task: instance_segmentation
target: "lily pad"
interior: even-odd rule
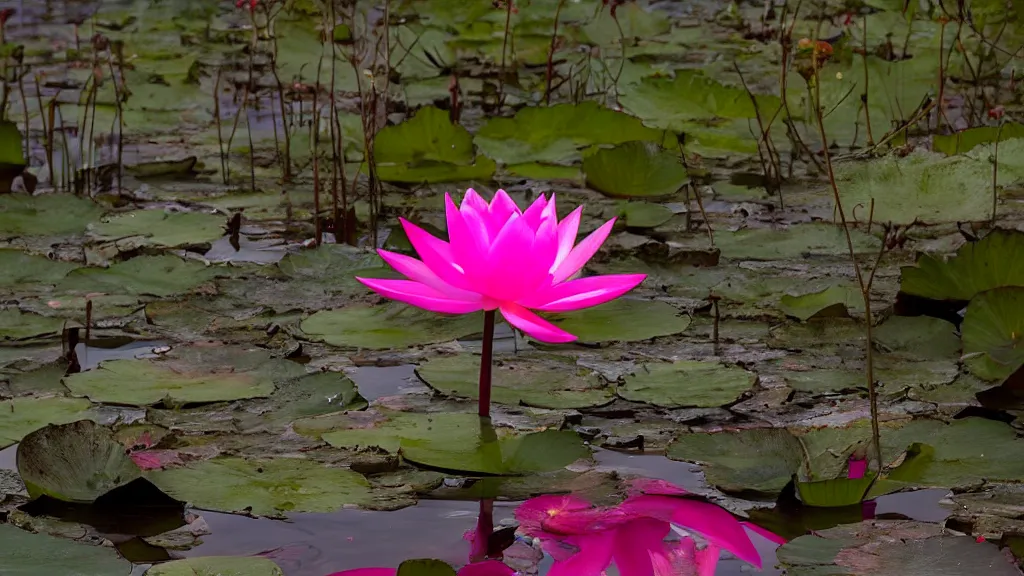
[[[581,160],[581,148],[600,144],[615,145],[634,140],[661,141],[664,132],[643,126],[639,119],[601,106],[595,101],[585,101],[578,104],[559,104],[548,107],[526,107],[519,110],[513,118],[491,117],[480,129],[473,140],[484,154],[501,163],[509,165],[539,162],[554,164],[564,164]]]
[[[397,570],[396,576],[456,576],[456,571],[449,565],[441,560],[431,559],[413,559],[403,561],[399,566]]]
[[[644,197],[667,197],[676,194],[690,179],[677,154],[661,149],[658,145],[648,142],[634,141],[625,143],[612,148],[599,150],[583,160],[583,168],[588,186],[610,196],[631,198]]]
[[[685,434],[676,439],[668,448],[667,455],[671,459],[705,463],[704,468],[707,481],[725,492],[738,493],[751,492],[767,494],[776,494],[787,484],[802,462],[803,448],[799,440],[785,429],[769,428],[757,428],[712,434],[699,433]]]
[[[163,358],[157,359],[120,359],[101,362],[98,368],[71,375],[65,379],[65,384],[74,394],[89,397],[92,401],[139,406],[148,406],[160,403],[176,406],[192,403],[226,401],[267,396],[275,390],[275,380],[280,378],[276,365],[288,361],[268,359],[262,352],[242,353],[234,351],[224,360],[197,364],[193,364],[186,359]]]
[[[576,366],[572,359],[553,355],[539,355],[516,355],[518,356],[497,359],[492,369],[492,402],[510,405],[522,405],[553,409],[584,408],[601,406],[612,402],[614,395],[597,374]],[[474,399],[478,398],[480,356],[464,355],[435,358],[423,363],[416,369],[416,373],[427,385],[446,395]]]
[[[5,576],[27,576],[35,574],[42,574],[68,576],[109,576],[117,574],[130,574],[132,566],[129,562],[121,558],[115,549],[111,547],[89,545],[70,539],[28,532],[9,524],[0,524],[0,557],[5,558],[2,570]]]
[[[814,531],[814,534],[801,536],[783,545],[777,552],[778,559],[789,576],[973,576],[979,574],[995,576],[1020,576],[1020,571],[995,545],[976,542],[973,537],[951,535],[939,525],[913,521],[870,520],[861,523]]]
[[[858,211],[859,219],[865,220],[874,200],[873,221],[896,224],[955,222],[983,220],[991,215],[991,196],[979,192],[992,184],[992,165],[964,157],[948,158],[942,155],[924,151],[916,151],[903,157],[893,155],[864,162],[841,164],[836,176],[844,206],[862,206]]]
[[[52,336],[60,333],[65,323],[65,319],[38,315],[33,313],[22,313],[19,309],[9,308],[0,310],[0,341],[9,340],[24,340],[41,337]]]
[[[630,342],[646,340],[657,337],[678,334],[684,332],[692,321],[688,315],[683,315],[673,306],[665,302],[629,299],[619,299],[605,304],[578,311],[547,315],[548,319],[563,329],[577,336],[580,342]]]
[[[1007,287],[994,289],[977,295],[970,302],[961,328],[964,354],[967,365],[973,374],[985,380],[1003,380],[1018,370],[1024,363],[1024,293],[1024,287]]]
[[[756,374],[734,366],[727,366],[716,362],[694,361],[678,361],[673,363],[647,363],[636,368],[633,373],[625,376],[623,385],[617,387],[617,394],[630,401],[643,402],[666,408],[699,407],[717,407],[732,403],[751,388],[759,380]]]
[[[641,118],[647,125],[685,132],[689,122],[697,120],[711,120],[721,118],[756,118],[756,110],[748,94],[743,88],[723,85],[698,70],[676,70],[674,78],[656,77],[644,78],[640,83],[625,89],[619,100],[627,111]],[[769,95],[757,95],[756,99],[762,114],[771,117],[781,105],[781,98]]]
[[[140,210],[112,216],[100,223],[90,226],[91,234],[99,240],[114,241],[134,237],[145,237],[145,244],[164,247],[172,247],[206,244],[224,235],[226,220],[220,215],[192,212],[168,212],[150,209]]]
[[[171,561],[154,566],[145,572],[145,576],[284,576],[284,572],[272,560],[258,556],[235,557],[229,556],[213,556],[190,558]]]
[[[670,220],[674,214],[672,210],[664,205],[645,202],[628,202],[621,207],[619,213],[628,228],[653,228],[664,224]]]
[[[85,231],[88,224],[101,216],[104,210],[97,204],[88,199],[77,196],[61,194],[51,194],[32,196],[8,194],[0,196],[0,239],[18,236],[55,236],[79,234]]]
[[[0,269],[5,271],[0,277],[0,288],[9,288],[18,287],[19,291],[24,290],[34,289],[39,285],[55,284],[69,272],[79,266],[73,263],[57,261],[41,256],[30,255],[17,250],[0,249]]]
[[[29,434],[17,445],[17,468],[30,496],[34,498],[44,495],[66,502],[91,503],[111,490],[125,485],[141,476],[141,471],[126,453],[123,445],[115,440],[110,430],[88,420],[82,420],[73,423],[47,426]]]
[[[1024,124],[1008,122],[1000,126],[981,126],[958,131],[952,134],[946,135],[936,134],[932,136],[932,150],[951,156],[968,152],[980,145],[994,143],[998,137],[999,142],[1016,138],[1024,138]]]
[[[139,256],[126,261],[114,264],[107,268],[83,267],[70,272],[59,285],[57,289],[69,292],[88,293],[130,294],[163,297],[184,293],[213,278],[216,274],[216,270],[197,261],[183,259],[169,255]]]
[[[385,127],[376,135],[374,142],[374,154],[379,177],[386,181],[417,182],[437,182],[482,179],[488,179],[497,166],[491,159],[481,157],[473,164],[476,157],[472,137],[464,127],[451,123],[448,113],[433,106],[428,106],[421,109],[411,118],[397,125]]]
[[[371,492],[369,484],[363,476],[350,470],[330,467],[300,458],[286,458],[251,460],[239,458],[217,458],[196,463],[187,467],[161,470],[148,473],[147,478],[168,495],[199,508],[231,513],[249,513],[261,516],[282,516],[286,513],[303,512],[333,512],[346,505],[365,505],[371,502]]]
[[[469,473],[499,475],[515,475],[559,469],[581,458],[589,457],[590,453],[575,433],[555,430],[520,435],[512,434],[506,429],[493,429],[488,421],[480,419],[476,414],[460,413],[437,413],[429,414],[384,411],[330,415],[321,421],[314,419],[296,422],[296,431],[326,425],[330,431],[322,433],[322,438],[333,446],[352,449],[374,448],[401,455],[408,461],[433,468]]]
[[[720,248],[723,257],[740,260],[782,260],[808,258],[822,256],[847,256],[848,250],[845,235],[841,228],[830,224],[812,223],[791,226],[785,229],[751,228],[734,231],[716,231],[715,236],[716,247]],[[851,230],[855,254],[877,253],[880,245],[879,239],[860,230]]]
[[[968,301],[980,292],[1006,286],[1024,286],[1024,261],[1017,256],[1024,252],[1024,231],[996,229],[977,242],[968,242],[959,248],[955,256],[947,259],[938,258],[923,253],[914,266],[902,267],[901,292],[910,295],[937,300]]]
[[[481,332],[483,325],[482,313],[454,316],[441,315],[397,303],[378,306],[350,306],[342,309],[317,312],[301,322],[301,330],[309,336],[338,347],[378,349],[400,348],[449,341]]]
[[[946,320],[925,316],[908,317],[904,316],[892,316],[873,330],[873,337],[876,344],[886,350],[923,358],[959,358],[961,349],[961,341],[956,334],[956,326]]]
[[[320,372],[282,383],[270,398],[264,401],[268,408],[266,417],[283,425],[287,425],[298,419],[345,410],[360,410],[367,407],[368,403],[359,393],[354,382],[345,375],[337,372]]]
[[[863,310],[863,301],[859,291],[850,286],[844,285],[833,285],[821,291],[796,296],[788,294],[783,295],[780,300],[780,307],[785,314],[803,321],[818,317],[848,317],[850,308],[857,308],[858,302]]]
[[[86,411],[92,406],[88,400],[81,398],[49,397],[42,398],[24,397],[0,401],[0,449],[20,441],[27,434],[51,424],[64,424],[77,421],[86,417]]]

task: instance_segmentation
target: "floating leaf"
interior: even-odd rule
[[[298,512],[333,512],[346,505],[366,505],[372,500],[369,484],[362,475],[347,469],[331,467],[301,458],[286,458],[251,460],[236,458],[217,458],[196,463],[184,468],[175,468],[149,472],[146,477],[167,494],[198,508],[233,513],[247,512],[263,516],[281,516],[285,513]]]
[[[967,365],[973,374],[985,380],[1003,380],[1018,370],[1024,363],[1024,287],[1004,287],[980,293],[970,301],[961,327],[964,353]]]
[[[453,568],[443,561],[432,559],[415,559],[402,561],[397,570],[396,576],[456,576],[456,572]]]
[[[344,410],[360,410],[366,408],[368,403],[359,393],[354,382],[345,375],[337,372],[323,372],[305,376],[281,384],[273,395],[264,402],[268,407],[266,417],[285,426],[298,419]]]
[[[499,358],[492,369],[492,402],[510,405],[522,405],[553,409],[584,408],[601,406],[611,402],[615,396],[596,374],[576,366],[571,359],[554,355],[538,354]],[[473,399],[478,399],[480,358],[473,355],[464,354],[456,356],[434,358],[421,364],[416,370],[417,375],[429,386],[447,395]]]
[[[705,463],[704,469],[708,482],[726,492],[741,493],[749,491],[768,494],[778,493],[790,480],[793,474],[801,464],[803,449],[800,441],[785,429],[759,428],[710,434],[700,433],[683,434],[668,447],[667,456],[671,459]]]
[[[785,293],[780,300],[780,307],[785,314],[803,321],[818,317],[849,317],[849,309],[859,307],[863,310],[863,303],[860,292],[848,285],[834,285],[821,291],[796,296]]]
[[[864,500],[874,480],[873,475],[867,475],[862,478],[840,478],[809,482],[797,482],[796,486],[801,502],[808,506],[831,508],[848,506],[858,504]]]
[[[991,215],[991,195],[979,192],[992,185],[992,168],[990,164],[963,157],[950,158],[925,151],[917,151],[905,156],[891,155],[866,162],[840,164],[836,176],[843,204],[847,206],[858,206],[858,220],[866,220],[871,206],[874,212],[869,216],[876,222],[897,224],[954,222],[983,220]]]
[[[1019,576],[1020,570],[994,545],[977,543],[973,537],[951,535],[938,524],[899,520],[872,520],[860,523],[821,530],[816,530],[813,534],[801,536],[783,545],[776,553],[788,576],[971,576],[981,574],[996,576]]]
[[[125,485],[141,476],[141,471],[127,454],[123,445],[116,441],[110,431],[89,420],[60,425],[51,425],[28,434],[17,446],[17,469],[31,497],[35,498],[45,495],[65,502],[91,503],[111,490]]]
[[[921,255],[914,266],[902,267],[901,293],[937,300],[968,301],[980,292],[1006,286],[1024,286],[1024,261],[1017,256],[1024,252],[1024,231],[996,229],[979,241],[966,243],[958,249],[954,257],[942,259],[926,254]]]
[[[604,107],[593,101],[585,101],[579,104],[560,104],[548,107],[526,107],[519,110],[513,118],[490,117],[477,133],[473,142],[489,157],[506,165],[539,162],[555,164],[567,164],[581,159],[580,149],[599,144],[615,145],[634,140],[660,142],[663,136],[662,131],[644,127],[639,119]]]
[[[872,330],[875,343],[888,350],[924,358],[960,358],[961,341],[956,332],[956,326],[946,320],[925,316],[908,317],[904,316],[893,316]]]
[[[141,236],[145,238],[146,244],[164,247],[176,247],[210,243],[225,234],[225,218],[221,215],[193,212],[167,212],[160,210],[149,209],[130,212],[113,216],[100,223],[91,225],[91,234],[99,240],[112,241]]]
[[[229,556],[214,556],[210,557],[200,557],[175,560],[156,565],[146,571],[144,576],[284,576],[284,572],[272,560],[258,556],[235,557]]]
[[[386,181],[417,182],[437,182],[480,179],[488,179],[495,169],[494,161],[482,157],[474,164],[475,154],[472,136],[464,127],[451,123],[448,113],[433,106],[420,108],[413,117],[397,125],[385,127],[379,131],[374,140],[374,150],[377,172],[380,178]]]
[[[171,406],[179,406],[184,404],[226,401],[267,396],[275,389],[274,361],[254,366],[245,365],[251,361],[242,353],[238,358],[221,365],[190,365],[186,362],[165,359],[120,359],[101,362],[98,368],[70,375],[65,380],[65,384],[74,394],[88,397],[95,402],[143,406],[155,405],[162,402]],[[263,354],[253,353],[260,360],[267,359]]]
[[[562,329],[574,334],[580,342],[627,342],[647,340],[655,337],[679,334],[686,330],[692,320],[689,316],[681,314],[679,310],[667,302],[629,299],[620,299],[590,308],[571,312],[547,315],[548,319],[556,324]]]
[[[77,421],[86,417],[86,411],[92,406],[88,400],[81,398],[49,397],[42,398],[24,397],[0,401],[0,449],[20,441],[25,435],[51,424],[64,424]]]
[[[655,77],[645,78],[638,84],[626,88],[620,97],[620,101],[626,110],[642,119],[649,125],[681,132],[685,131],[689,120],[711,120],[721,118],[757,118],[754,105],[746,91],[739,87],[726,86],[705,75],[701,70],[675,70],[675,78]],[[781,98],[769,95],[757,95],[756,99],[763,115],[772,116],[781,105]]]
[[[7,340],[25,340],[33,338],[56,335],[60,333],[65,322],[62,318],[43,316],[32,313],[22,313],[19,309],[9,308],[0,310],[0,342]]]
[[[20,291],[37,289],[36,285],[55,284],[69,272],[77,267],[76,264],[54,260],[41,256],[30,255],[17,250],[0,249],[0,270],[5,271],[0,277],[0,288],[10,288],[17,287]]]
[[[15,123],[8,120],[2,120],[0,123],[0,165],[26,166],[23,148],[24,137]]]
[[[715,231],[715,242],[723,257],[740,260],[779,260],[798,259],[819,256],[844,256],[849,254],[844,231],[838,227],[831,224],[811,223],[790,226],[784,229],[758,228],[748,228],[735,231]],[[860,230],[851,230],[854,249],[856,254],[877,253],[880,243],[877,238]]]
[[[446,316],[399,304],[392,304],[377,306],[351,306],[337,310],[317,312],[302,322],[301,328],[304,333],[332,345],[341,347],[379,349],[398,348],[449,341],[481,332],[483,325],[482,314],[472,314],[456,316]]]
[[[689,178],[677,155],[662,149],[655,144],[647,142],[634,141],[625,143],[609,149],[602,149],[584,159],[583,168],[589,186],[612,197],[664,197],[674,195],[687,183]]]
[[[698,407],[717,407],[732,403],[757,382],[757,375],[737,367],[723,365],[717,362],[689,361],[679,361],[672,363],[647,363],[637,367],[631,374],[625,376],[623,385],[617,387],[617,395],[631,401],[644,402],[665,408]]]
[[[671,209],[663,205],[644,202],[628,202],[621,207],[619,213],[628,228],[653,228],[661,225],[669,221],[672,217],[674,213]]]
[[[627,3],[617,6],[615,16],[608,11],[603,11],[585,25],[581,29],[586,40],[593,44],[604,46],[618,45],[624,35],[628,39],[636,38],[648,40],[669,32],[672,28],[672,24],[666,12],[659,10],[650,10],[637,3]]]
[[[77,196],[61,194],[48,194],[36,196],[6,194],[0,196],[0,238],[19,236],[54,236],[78,234],[84,232],[88,224],[101,216],[104,209],[90,200]]]
[[[96,293],[146,295],[165,297],[184,293],[213,278],[216,274],[216,270],[197,261],[183,259],[169,255],[139,256],[126,261],[116,263],[107,268],[82,267],[75,270],[68,274],[58,287],[59,290],[78,293]]]
[[[932,136],[932,150],[951,156],[968,152],[980,145],[994,143],[998,137],[999,142],[1017,138],[1024,138],[1024,124],[1008,122],[1001,126],[981,126],[959,131],[948,135],[936,134]]]
[[[430,467],[476,474],[513,475],[555,470],[591,454],[575,433],[554,430],[522,435],[507,434],[505,429],[494,430],[488,421],[482,420],[475,414],[457,413],[440,413],[424,414],[386,411],[342,414],[296,422],[296,430],[302,432],[326,424],[330,431],[322,433],[322,438],[333,446],[352,449],[377,448],[394,454],[399,452],[406,460]]]
[[[4,560],[2,572],[5,576],[26,576],[36,574],[71,576],[108,576],[130,574],[133,565],[121,558],[113,547],[98,546],[82,543],[75,540],[28,532],[9,524],[0,524],[0,555]]]

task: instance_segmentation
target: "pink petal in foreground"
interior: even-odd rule
[[[521,214],[521,212],[515,203],[504,190],[499,189],[495,194],[487,210],[487,229],[491,240],[493,240],[501,229],[513,214]]]
[[[575,336],[557,327],[521,306],[514,303],[504,303],[499,308],[504,318],[513,326],[521,330],[528,335],[542,342],[555,343],[564,343],[576,340]]]
[[[582,517],[591,518],[593,513],[598,510],[589,502],[572,495],[543,495],[526,500],[516,509],[514,514],[522,530],[527,534],[533,537],[547,537],[556,538],[561,535],[582,533],[582,531],[572,529],[576,526],[575,518]]]
[[[551,272],[555,271],[570,253],[575,243],[581,218],[583,207],[579,206],[558,224],[558,240],[559,246],[557,256]]]
[[[411,280],[424,284],[441,292],[462,300],[470,301],[479,297],[477,294],[457,288],[446,282],[441,278],[423,262],[414,258],[378,248],[378,253],[382,259],[394,269]]]
[[[863,479],[867,471],[868,463],[865,458],[856,458],[851,456],[848,462],[848,479]]]
[[[513,576],[516,572],[500,561],[492,560],[486,561],[467,565],[458,571],[457,576]]]
[[[561,282],[567,279],[583,268],[583,267],[597,251],[609,235],[615,222],[615,217],[607,222],[589,235],[571,250],[564,260],[559,263],[554,273],[554,279],[555,283]]]
[[[615,531],[605,531],[596,534],[572,537],[566,541],[577,547],[578,552],[565,560],[556,560],[546,576],[602,576],[611,562],[611,558]]]
[[[613,558],[621,576],[655,576],[651,558],[651,552],[656,552],[664,549],[664,539],[671,530],[670,523],[651,518],[637,518],[617,529],[615,541],[613,547]]]
[[[447,283],[458,288],[466,289],[468,285],[463,272],[455,263],[454,256],[450,245],[403,218],[398,218],[411,244],[426,266]]]
[[[521,302],[524,306],[547,312],[563,312],[581,309],[599,305],[619,297],[637,286],[646,278],[646,274],[632,274],[628,275],[610,275],[587,277],[560,283],[531,297],[526,301]]]
[[[388,298],[402,302],[434,312],[453,314],[461,314],[478,311],[482,309],[481,301],[478,296],[475,301],[457,299],[436,290],[424,284],[408,280],[375,279],[356,277],[357,280],[371,289]]]

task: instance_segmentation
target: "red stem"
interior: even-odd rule
[[[478,413],[481,418],[490,418],[489,412],[491,396],[491,379],[493,344],[493,339],[495,320],[495,310],[489,310],[485,312],[479,384],[479,409]]]

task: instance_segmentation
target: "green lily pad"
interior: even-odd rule
[[[82,267],[70,272],[59,285],[58,289],[68,292],[83,293],[98,292],[102,293],[144,295],[163,297],[184,293],[213,278],[216,274],[216,270],[197,261],[183,259],[169,255],[141,256],[114,264],[107,268]]]
[[[786,229],[752,228],[743,229],[733,232],[724,230],[715,232],[715,242],[723,257],[740,260],[781,260],[798,259],[821,256],[848,256],[848,250],[845,235],[841,228],[831,224],[811,223],[790,226]],[[851,230],[855,254],[877,254],[880,244],[879,239],[860,230]]]
[[[19,166],[26,165],[23,147],[24,137],[16,124],[8,120],[0,121],[0,164]]]
[[[35,289],[37,285],[50,285],[55,284],[69,272],[79,266],[72,263],[52,260],[42,256],[30,255],[17,250],[0,249],[0,270],[4,270],[4,274],[0,278],[0,288],[12,288],[16,287],[21,291]]]
[[[0,309],[0,341],[9,340],[24,340],[41,337],[53,336],[60,333],[65,323],[65,319],[38,315],[33,313],[23,313],[19,310],[14,308]]]
[[[488,179],[497,167],[492,160],[483,157],[476,159],[472,136],[463,126],[451,124],[448,113],[433,106],[428,106],[421,109],[411,118],[397,125],[385,127],[377,133],[374,143],[374,154],[379,177],[386,181],[417,182],[437,182],[482,179]]]
[[[680,311],[667,302],[629,299],[619,299],[608,303],[578,311],[547,315],[548,319],[563,329],[577,336],[579,342],[629,342],[646,340],[657,337],[679,334],[685,331],[692,320],[688,315],[681,315]]]
[[[991,195],[978,192],[992,185],[992,168],[990,164],[965,157],[948,158],[942,155],[925,151],[916,151],[903,157],[892,155],[866,162],[840,164],[836,176],[844,206],[862,206],[858,210],[858,219],[866,220],[873,199],[874,203],[873,221],[896,224],[931,223],[984,220],[991,215]]]
[[[863,307],[863,300],[860,292],[849,285],[833,285],[821,291],[796,296],[785,293],[780,300],[780,308],[786,315],[804,321],[817,317],[847,317],[851,308],[856,309],[859,302],[861,310]]]
[[[558,180],[581,181],[583,176],[581,169],[578,165],[570,166],[566,166],[536,163],[524,163],[520,164],[510,165],[505,167],[505,172],[512,176],[537,180]]]
[[[284,571],[270,559],[257,556],[234,557],[230,556],[213,556],[190,558],[170,561],[154,566],[146,571],[144,576],[284,576]]]
[[[30,496],[34,498],[44,495],[66,502],[91,503],[108,492],[141,477],[141,471],[126,453],[124,446],[115,440],[110,430],[89,420],[83,420],[66,424],[51,425],[28,434],[17,446],[17,468]]]
[[[239,458],[217,458],[196,463],[188,467],[167,469],[150,472],[146,477],[168,495],[202,509],[233,513],[249,513],[261,516],[282,516],[286,513],[303,512],[333,512],[346,505],[365,505],[371,502],[371,492],[369,484],[363,476],[350,470],[331,467],[300,458],[286,458],[251,460]]]
[[[1024,364],[1024,294],[1024,287],[1007,287],[992,290],[979,294],[970,301],[962,326],[963,350],[967,365],[973,374],[985,380],[1002,380],[1014,373]]]
[[[309,336],[338,347],[378,349],[400,348],[449,341],[481,332],[483,325],[482,313],[457,316],[442,315],[400,304],[394,303],[380,306],[350,306],[342,309],[317,312],[301,322],[301,330]]]
[[[341,410],[364,410],[368,405],[367,401],[360,395],[354,382],[345,375],[337,372],[320,372],[282,383],[270,398],[264,401],[268,408],[266,417],[285,426],[298,419],[335,412]]]
[[[923,358],[960,358],[961,341],[956,334],[956,326],[946,320],[925,316],[908,317],[904,316],[892,316],[873,329],[873,338],[876,344],[886,350]]]
[[[572,359],[555,355],[537,354],[498,358],[492,369],[492,402],[510,405],[522,405],[553,409],[585,408],[601,406],[609,403],[615,398],[610,388],[605,385],[599,376],[587,370],[576,366]],[[478,399],[480,356],[464,354],[456,356],[434,358],[419,365],[415,373],[430,387],[446,395],[474,399]]]
[[[0,524],[0,557],[4,557],[4,564],[0,569],[5,576],[27,576],[38,574],[69,576],[107,576],[130,574],[132,566],[129,562],[121,558],[114,548],[86,544],[70,539],[28,532],[9,524]]]
[[[671,459],[705,463],[703,468],[708,482],[726,492],[737,493],[751,492],[767,494],[775,494],[788,484],[802,461],[803,447],[798,439],[785,429],[767,428],[758,428],[711,434],[699,433],[685,434],[676,439],[668,448],[666,455]]]
[[[90,226],[91,234],[99,240],[112,241],[141,236],[145,238],[145,244],[164,247],[172,247],[206,244],[224,235],[226,221],[223,216],[194,212],[167,212],[160,210],[138,210],[131,212],[110,216],[104,221]]]
[[[875,379],[883,384],[886,390],[894,393],[899,390],[910,388],[931,388],[948,385],[956,379],[958,372],[957,362],[952,358],[915,361],[902,357],[876,356]],[[835,392],[862,391],[867,389],[864,372],[861,367],[813,369],[792,369],[791,364],[789,369],[781,372],[789,386],[795,390],[816,394]]]
[[[999,126],[981,126],[955,132],[948,135],[937,134],[932,136],[932,150],[951,156],[968,152],[980,145],[994,143],[998,137],[999,142],[1017,138],[1024,138],[1024,124],[1009,122]]]
[[[7,379],[10,392],[15,396],[32,395],[40,396],[45,395],[61,395],[67,391],[61,381],[69,366],[67,359],[62,358],[53,362],[25,371],[18,371],[12,370],[4,374],[5,371],[0,371],[0,380]]]
[[[399,566],[397,570],[396,576],[456,576],[456,571],[449,565],[442,561],[434,559],[413,559],[403,561]]]
[[[751,388],[758,380],[757,374],[738,367],[723,365],[717,362],[691,361],[678,361],[673,363],[647,363],[636,368],[633,373],[625,376],[624,383],[617,388],[617,394],[627,400],[646,403],[665,408],[698,407],[717,407],[732,403]]]
[[[76,196],[61,194],[50,194],[35,196],[7,194],[0,196],[0,238],[7,238],[17,236],[55,236],[79,234],[85,231],[88,224],[101,216],[104,210],[91,200]]]
[[[637,3],[629,3],[617,6],[614,19],[609,11],[603,11],[581,28],[585,39],[590,43],[602,46],[611,46],[619,44],[623,35],[628,39],[637,38],[648,40],[669,32],[672,28],[672,24],[666,12],[658,10],[650,10]],[[614,50],[621,50],[617,46]]]
[[[814,507],[833,508],[855,505],[865,500],[868,491],[874,480],[873,474],[867,474],[862,478],[840,478],[808,482],[796,482],[796,489],[803,504]]]
[[[88,397],[94,401],[128,405],[145,406],[163,403],[175,406],[191,403],[226,401],[267,396],[275,390],[275,381],[288,379],[305,372],[301,367],[286,360],[275,359],[263,352],[246,352],[233,348],[206,350],[176,349],[173,356],[156,359],[124,359],[104,361],[95,369],[71,375],[65,379],[65,384],[74,394]]]
[[[662,131],[644,127],[639,119],[604,107],[593,101],[585,101],[579,104],[559,104],[548,107],[526,107],[519,110],[513,118],[491,117],[475,135],[474,141],[482,153],[499,162],[508,165],[538,162],[553,164],[567,164],[581,159],[580,150],[584,147],[601,144],[613,145],[635,140],[658,142],[664,137]]]
[[[631,198],[644,197],[667,197],[676,194],[690,179],[677,154],[662,149],[655,143],[634,141],[621,144],[613,148],[602,149],[583,159],[583,168],[588,186],[610,196]]]
[[[88,400],[81,398],[49,397],[41,398],[24,397],[0,401],[0,449],[20,441],[24,436],[49,424],[64,424],[77,421],[86,417],[86,411],[92,406]]]
[[[653,228],[661,225],[669,221],[674,214],[671,209],[663,205],[644,202],[628,202],[621,207],[619,213],[628,228]]]
[[[1020,570],[994,545],[976,542],[972,536],[952,536],[939,524],[900,520],[870,520],[858,524],[842,525],[799,537],[783,545],[777,552],[778,560],[790,576],[970,576],[981,574],[996,576],[1019,576]]]
[[[712,120],[722,118],[756,118],[756,110],[748,94],[743,88],[723,85],[698,70],[676,70],[674,78],[656,77],[645,78],[638,84],[625,88],[619,99],[625,109],[643,120],[648,125],[685,133],[689,122],[696,120]],[[781,105],[781,99],[771,95],[757,95],[756,99],[762,114],[770,118]]]
[[[460,413],[435,413],[429,414],[383,411],[342,414],[296,422],[296,430],[302,433],[324,426],[330,431],[322,433],[323,440],[336,447],[353,449],[374,448],[401,455],[408,461],[429,467],[468,473],[496,475],[517,475],[559,469],[581,458],[589,457],[590,453],[575,433],[551,430],[523,435],[510,434],[507,429],[493,429],[488,421],[480,419],[476,414]]]
[[[954,257],[943,259],[926,254],[921,255],[914,266],[902,267],[901,292],[911,295],[937,300],[968,301],[980,292],[1006,286],[1024,286],[1024,261],[1017,256],[1024,252],[1024,231],[996,229],[979,241],[966,243],[958,249]]]

